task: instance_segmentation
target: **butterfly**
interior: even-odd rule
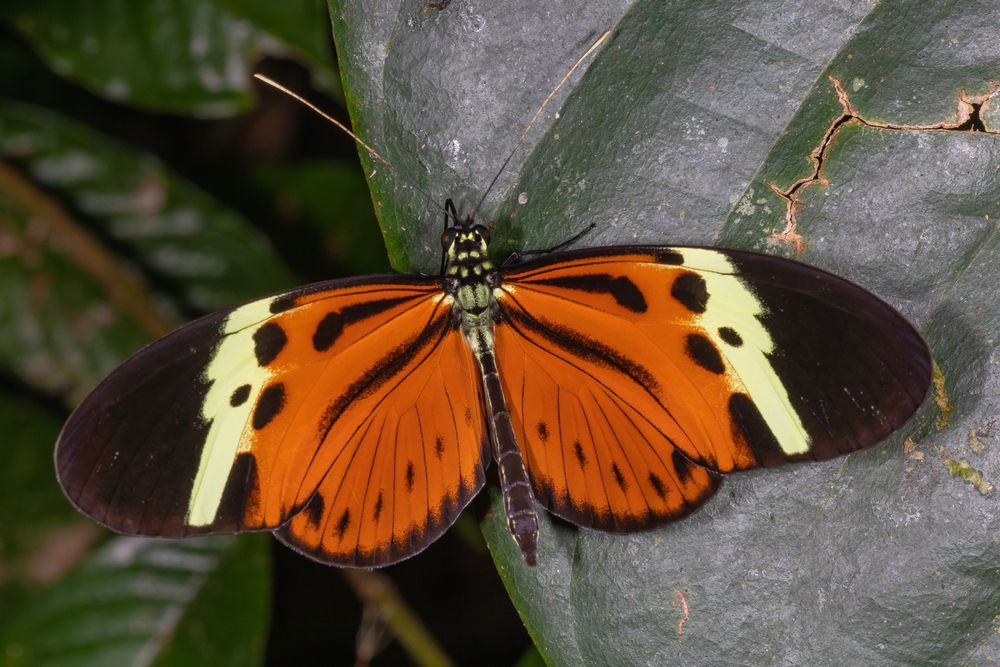
[[[438,538],[484,485],[486,470],[495,460],[510,531],[528,565],[537,563],[538,505],[580,527],[615,533],[648,530],[689,515],[717,491],[725,474],[757,467],[827,459],[875,445],[903,425],[921,404],[930,385],[931,357],[922,337],[898,312],[868,291],[820,269],[774,256],[708,247],[623,246],[564,251],[496,267],[488,258],[489,230],[469,216],[460,218],[450,200],[446,205],[442,276],[375,275],[321,282],[251,302],[192,322],[142,349],[110,374],[72,413],[58,438],[55,455],[58,478],[68,498],[86,515],[120,533],[170,537],[209,533],[269,530],[287,545],[321,562],[346,566],[385,566],[414,555]]]
[[[577,67],[609,37],[607,31],[579,58],[540,105],[471,215],[460,217],[451,200],[446,201],[440,276],[374,275],[316,283],[206,316],[145,347],[108,375],[71,414],[55,445],[56,475],[68,499],[92,519],[120,533],[167,537],[268,530],[292,548],[323,563],[362,567],[387,566],[420,552],[445,532],[485,483],[486,470],[495,461],[510,533],[528,565],[537,563],[538,505],[580,527],[619,534],[651,529],[689,515],[717,491],[725,474],[755,467],[824,460],[877,444],[905,423],[924,400],[932,375],[929,349],[914,328],[893,308],[860,287],[814,267],[773,256],[709,247],[623,246],[540,253],[533,259],[494,265],[489,257],[490,232],[474,216],[544,108]],[[379,161],[393,166],[345,126],[281,84],[256,75],[330,120]]]

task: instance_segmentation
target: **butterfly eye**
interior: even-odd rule
[[[454,228],[449,228],[442,234],[441,241],[442,248],[446,250],[453,245],[455,239],[456,233]]]

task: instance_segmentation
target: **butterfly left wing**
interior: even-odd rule
[[[720,473],[805,460],[822,460],[876,444],[902,425],[922,402],[930,381],[930,356],[922,339],[899,314],[872,294],[827,272],[792,261],[753,253],[705,248],[636,247],[598,249],[556,254],[518,266],[506,273],[497,296],[496,355],[515,428],[538,499],[556,514],[584,526],[617,532],[653,527],[691,512],[717,489]]]
[[[271,529],[283,526],[286,538],[317,559],[345,564],[385,564],[416,553],[448,526],[483,483],[484,429],[474,363],[453,323],[450,306],[436,278],[375,276],[316,284],[205,317],[147,346],[109,375],[73,412],[56,446],[56,472],[68,498],[85,513],[118,532],[158,536]]]

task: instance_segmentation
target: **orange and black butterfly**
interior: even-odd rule
[[[488,258],[489,231],[470,216],[462,218],[446,203],[441,276],[378,275],[317,283],[204,317],[145,347],[108,376],[72,413],[55,446],[58,478],[68,498],[85,514],[118,532],[165,537],[271,529],[284,543],[321,562],[348,566],[384,566],[414,555],[440,536],[482,487],[491,462],[496,461],[510,530],[528,564],[536,562],[537,504],[580,527],[618,533],[652,529],[692,513],[717,490],[725,473],[792,462],[823,460],[875,445],[907,421],[924,399],[932,374],[929,351],[918,333],[888,304],[846,280],[794,261],[742,251],[699,247],[625,246],[558,252],[497,268]]]
[[[742,251],[695,247],[623,246],[559,252],[500,268],[488,260],[489,231],[469,218],[460,219],[449,201],[443,238],[444,270],[441,276],[378,275],[313,284],[202,318],[147,346],[109,375],[71,415],[56,444],[58,480],[71,501],[91,518],[121,533],[174,537],[205,533],[271,530],[285,543],[323,563],[381,567],[415,555],[442,534],[483,485],[487,467],[496,460],[511,533],[530,565],[536,561],[537,503],[580,527],[619,533],[651,529],[690,514],[717,490],[724,474],[754,467],[823,460],[877,444],[904,423],[921,403],[929,386],[931,363],[926,343],[901,315],[874,295],[839,277],[794,261]]]

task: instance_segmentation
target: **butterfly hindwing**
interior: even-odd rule
[[[418,536],[446,527],[482,483],[482,419],[470,352],[456,348],[452,312],[438,280],[418,277],[376,276],[313,285],[203,318],[144,348],[105,379],[76,410],[62,431],[55,454],[59,477],[67,496],[85,513],[119,532],[165,536],[278,528],[300,512],[330,525],[321,507],[323,485],[338,484],[327,510],[359,502],[355,526],[362,524],[364,493],[383,493],[377,528],[358,536],[354,548],[338,551],[316,541],[296,540],[300,549],[334,562],[359,562],[375,553],[390,553],[396,561],[426,545]],[[396,431],[372,431],[373,422],[405,432],[406,458],[413,468],[386,465],[385,452]],[[401,504],[389,486],[407,486],[419,471],[424,501],[421,506]],[[445,404],[444,377],[457,417],[427,419],[429,402]],[[291,521],[289,535],[308,534]]]
[[[366,413],[357,429],[333,459],[326,474],[303,511],[298,513],[277,534],[282,541],[323,561],[358,566],[383,566],[421,550],[442,534],[483,485],[487,437],[482,412],[478,374],[462,335],[447,316],[430,327],[437,341],[414,354],[404,353],[381,402],[392,401],[393,409],[350,405],[350,410]]]
[[[582,525],[614,531],[658,525],[689,512],[715,491],[720,473],[803,460],[821,460],[876,444],[905,422],[920,404],[929,385],[930,359],[921,337],[891,307],[854,284],[798,262],[757,254],[705,248],[635,247],[577,251],[530,261],[507,272],[501,288],[496,336],[497,355],[518,434],[537,495],[553,512]]]

